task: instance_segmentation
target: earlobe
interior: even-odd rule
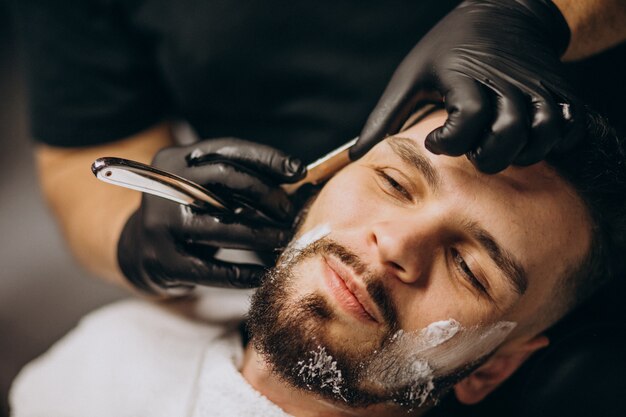
[[[481,401],[514,373],[532,353],[548,345],[550,340],[545,336],[541,335],[519,344],[513,342],[509,345],[502,346],[499,350],[482,365],[467,377],[455,385],[454,390],[458,401],[464,404],[474,404]]]

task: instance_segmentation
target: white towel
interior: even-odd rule
[[[242,342],[231,317],[221,317],[221,324],[196,318],[195,314],[211,303],[204,298],[199,310],[194,308],[194,318],[183,317],[160,305],[136,300],[119,302],[101,309],[85,317],[77,327],[42,356],[25,367],[15,381],[10,396],[13,417],[79,417],[90,416],[149,417],[251,416],[286,417],[285,413],[256,391],[246,382],[238,371],[243,353]]]
[[[232,339],[221,338],[207,350],[204,363],[200,371],[199,382],[197,386],[198,394],[192,417],[234,417],[238,416],[259,417],[286,417],[290,416],[247,383],[239,371],[243,356],[243,350],[233,349]]]

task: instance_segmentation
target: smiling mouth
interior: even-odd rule
[[[358,282],[349,269],[344,266],[341,262],[332,258],[322,257],[325,271],[324,277],[324,281],[329,291],[337,303],[345,312],[361,321],[369,323],[382,323],[377,317],[376,310],[373,306],[373,302],[362,284]]]

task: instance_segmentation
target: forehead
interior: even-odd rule
[[[388,163],[392,165],[411,165],[402,161],[394,151],[399,146],[390,146],[390,141],[410,143],[420,151],[420,155],[428,161],[437,175],[440,187],[436,199],[445,207],[455,213],[457,219],[463,218],[479,223],[495,237],[501,245],[516,257],[527,271],[529,279],[529,291],[535,286],[532,281],[552,282],[581,261],[587,252],[591,241],[591,224],[584,203],[572,187],[544,162],[526,168],[510,167],[494,176],[480,173],[465,157],[452,157],[432,154],[425,149],[423,143],[426,135],[445,121],[446,113],[440,110],[416,125],[378,145],[364,157],[363,163]]]

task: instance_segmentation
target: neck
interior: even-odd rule
[[[253,347],[251,342],[246,349],[241,373],[246,381],[255,389],[287,413],[296,417],[365,417],[376,416],[380,417],[403,416],[417,417],[423,414],[424,410],[416,410],[410,413],[403,409],[382,404],[358,409],[348,407],[322,399],[310,392],[299,390],[288,385],[272,372],[266,361]]]

